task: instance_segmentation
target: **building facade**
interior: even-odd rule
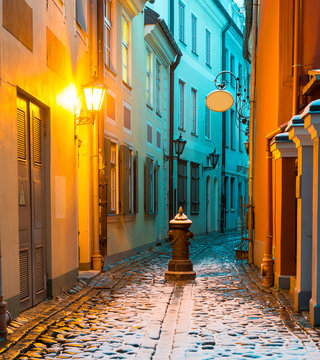
[[[247,68],[242,56],[243,28],[243,17],[234,1],[221,2],[217,1],[176,1],[154,2],[153,8],[169,23],[171,31],[183,54],[175,73],[174,88],[174,138],[178,138],[180,134],[187,142],[182,156],[174,162],[174,208],[176,212],[180,205],[193,220],[193,233],[203,233],[236,228],[240,217],[239,196],[244,196],[248,165],[248,159],[243,143],[246,139],[244,125],[242,131],[238,128],[235,107],[226,114],[209,111],[205,103],[207,95],[215,88],[213,81],[222,70],[231,71],[236,77],[240,76],[245,87]],[[221,157],[213,170],[208,156],[215,151]],[[227,78],[232,91],[235,96],[235,78]]]
[[[310,310],[310,320],[315,326],[320,324],[318,265],[319,261],[318,232],[318,142],[318,104],[316,100],[319,96],[318,76],[319,60],[316,37],[318,25],[313,15],[319,8],[319,2],[310,0],[302,2],[296,1],[260,1],[260,12],[258,33],[256,73],[256,125],[254,151],[254,210],[255,214],[253,252],[254,264],[261,265],[265,283],[268,287],[274,283],[279,288],[289,289],[294,299],[295,310]],[[247,3],[250,20],[253,1]]]

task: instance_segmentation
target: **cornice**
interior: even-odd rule
[[[119,0],[120,3],[130,18],[132,19],[143,10],[144,6],[147,1],[148,0]]]

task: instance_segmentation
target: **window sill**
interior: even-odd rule
[[[206,137],[205,136],[205,140],[209,142],[213,142],[212,141],[210,138]]]
[[[191,135],[195,137],[199,137],[198,136],[196,133],[192,132],[191,131]]]
[[[153,109],[151,105],[147,103],[146,102],[146,107],[151,111],[153,111]]]
[[[196,52],[192,50],[191,53],[198,58],[199,56]]]
[[[157,111],[156,110],[156,115],[160,118],[162,118],[161,114]]]
[[[125,88],[131,92],[132,92],[132,89],[131,85],[130,85],[123,80],[122,79],[122,83],[125,87]]]
[[[109,74],[110,73],[112,76],[116,77],[117,75],[117,74],[116,70],[112,67],[110,67],[105,64],[105,68]]]
[[[236,210],[232,208],[231,207],[230,212],[233,212],[233,214]]]
[[[108,214],[107,219],[107,223],[112,223],[127,222],[131,222],[135,221],[136,217],[136,214]]]
[[[181,131],[186,132],[186,130],[184,128],[178,127],[178,130]]]
[[[179,42],[185,47],[187,47],[187,44],[183,41],[185,40],[179,39]]]
[[[210,69],[212,69],[212,66],[210,64],[206,63],[206,66]]]
[[[199,215],[199,212],[200,211],[196,212],[191,211],[191,215]]]

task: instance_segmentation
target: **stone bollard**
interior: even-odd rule
[[[11,322],[11,318],[10,314],[7,310],[7,303],[3,300],[3,296],[0,296],[0,339],[6,339],[7,337],[7,327],[10,323]]]
[[[189,258],[189,252],[190,238],[193,238],[193,233],[189,229],[192,223],[183,212],[182,206],[180,208],[178,214],[170,221],[171,229],[168,234],[169,239],[172,245],[172,257],[168,265],[168,269],[165,274],[166,280],[192,280],[196,278],[196,274],[193,270],[193,266],[191,261]]]

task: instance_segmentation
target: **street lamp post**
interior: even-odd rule
[[[105,90],[104,86],[97,82],[95,78],[87,84],[83,86],[86,104],[88,112],[91,114],[91,118],[82,117],[75,121],[77,125],[91,123],[93,126],[93,137],[92,160],[92,192],[93,214],[93,240],[92,263],[92,269],[101,271],[101,258],[99,242],[99,160],[98,137],[98,126],[97,115],[101,108],[103,102]]]

